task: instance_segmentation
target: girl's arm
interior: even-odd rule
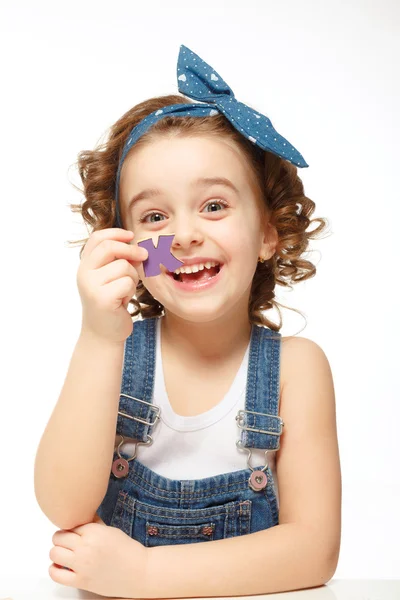
[[[35,457],[34,480],[36,498],[42,510],[53,524],[62,529],[70,529],[92,521],[96,512],[104,497],[107,490],[115,441],[115,436],[123,362],[124,342],[109,342],[99,338],[88,332],[81,331],[71,359],[68,372],[59,398],[43,434]]]
[[[168,598],[249,595],[274,593],[323,585],[332,578],[336,570],[339,555],[341,531],[341,477],[337,435],[334,390],[331,372],[327,358],[319,346],[306,338],[292,338],[281,345],[285,355],[280,414],[285,424],[276,464],[280,503],[280,518],[277,526],[258,532],[228,539],[173,546],[159,546],[148,549],[147,589],[142,598]]]

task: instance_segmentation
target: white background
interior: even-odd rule
[[[309,0],[225,2],[212,1],[70,2],[13,2],[2,4],[0,19],[1,83],[1,293],[0,464],[1,571],[8,574],[39,573],[46,577],[55,526],[44,516],[35,500],[33,481],[34,458],[40,438],[59,395],[80,328],[81,308],[76,281],[79,247],[69,248],[67,241],[86,236],[86,228],[67,206],[83,200],[72,184],[81,185],[73,165],[80,150],[92,149],[117,119],[133,105],[155,95],[177,93],[176,66],[180,43],[188,46],[219,72],[240,100],[269,116],[275,128],[301,152],[310,168],[298,170],[308,196],[316,202],[315,216],[324,216],[330,221],[330,237],[312,242],[310,259],[317,264],[317,276],[287,292],[278,286],[276,299],[305,313],[308,326],[298,314],[284,309],[282,335],[300,334],[317,342],[325,351],[334,375],[343,487],[342,547],[336,578],[395,578],[400,576],[399,385],[398,315],[399,139],[400,6],[395,0],[318,2]]]

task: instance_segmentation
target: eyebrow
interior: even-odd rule
[[[221,185],[226,187],[230,189],[239,195],[239,191],[237,187],[228,179],[224,177],[202,177],[197,179],[192,182],[191,187],[200,186],[204,188],[214,185]],[[132,197],[128,204],[127,210],[129,211],[133,205],[140,201],[148,198],[155,197],[162,194],[162,190],[155,188],[149,188],[140,192]]]

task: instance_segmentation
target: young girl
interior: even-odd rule
[[[96,150],[79,154],[79,167],[86,199],[82,206],[73,205],[93,230],[82,249],[77,281],[82,303],[81,332],[58,403],[43,435],[35,462],[35,492],[42,510],[60,529],[53,537],[51,578],[60,583],[112,596],[150,598],[199,597],[262,594],[322,585],[334,575],[339,555],[341,520],[341,484],[333,384],[328,361],[320,346],[303,337],[282,337],[279,328],[266,313],[278,304],[274,299],[275,284],[287,286],[315,275],[315,265],[302,257],[310,240],[325,228],[325,219],[310,219],[316,204],[306,196],[296,168],[308,166],[299,152],[273,128],[270,119],[239,101],[219,74],[186,46],[180,46],[177,75],[179,90],[199,103],[177,95],[149,99],[127,112],[112,128],[108,141]],[[173,257],[180,268],[169,269],[164,264]],[[312,232],[306,230],[315,220],[320,225]],[[158,269],[149,274],[150,258]]]

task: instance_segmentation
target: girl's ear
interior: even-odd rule
[[[278,233],[275,227],[269,222],[266,226],[264,233],[264,237],[262,243],[260,251],[260,255],[264,257],[266,261],[271,258],[275,253],[279,238]]]

